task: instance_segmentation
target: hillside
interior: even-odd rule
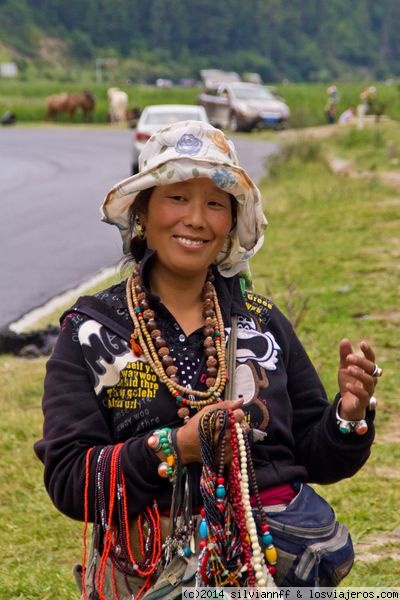
[[[81,69],[92,68],[95,60],[104,70],[115,69],[136,81],[152,81],[159,76],[176,79],[196,76],[200,68],[215,67],[240,71],[258,71],[265,81],[311,81],[383,79],[399,75],[400,55],[400,3],[396,0],[383,0],[378,3],[370,0],[221,0],[108,0],[0,0],[0,60],[16,60],[21,73],[40,72],[49,79],[56,73],[72,79],[71,68],[79,65]]]

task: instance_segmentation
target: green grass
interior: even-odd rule
[[[394,335],[397,324],[383,317],[379,313],[398,310],[398,285],[397,248],[399,217],[396,191],[381,186],[376,182],[337,177],[330,173],[323,160],[308,162],[303,157],[315,154],[315,142],[302,140],[297,154],[288,162],[272,170],[275,175],[267,182],[263,190],[266,201],[265,207],[269,222],[263,249],[252,262],[256,286],[262,293],[270,293],[275,300],[285,308],[291,300],[300,305],[302,296],[308,299],[308,308],[298,328],[317,367],[333,366],[336,355],[330,358],[340,336],[346,335],[355,342],[362,335],[382,345],[382,351],[387,343],[396,346]],[[329,392],[334,393],[336,382],[329,379]],[[394,349],[397,360],[400,353]],[[325,342],[321,349],[321,338]]]
[[[306,127],[325,124],[326,120],[324,113],[327,98],[326,91],[327,85],[322,84],[298,83],[300,84],[277,85],[277,89],[285,99],[291,110],[291,126],[296,127]],[[400,94],[398,86],[394,84],[388,85],[381,82],[370,82],[377,87],[377,100],[382,105],[384,114],[396,120],[400,120]],[[360,93],[367,86],[366,82],[335,82],[339,92],[339,97],[337,107],[337,117],[350,106],[357,106],[360,102]]]
[[[400,554],[400,543],[390,536],[400,525],[398,508],[400,499],[399,377],[398,310],[399,269],[398,264],[399,193],[373,182],[334,177],[328,170],[318,144],[302,140],[300,145],[288,150],[288,163],[275,165],[272,177],[264,182],[265,209],[270,222],[263,248],[253,261],[252,266],[256,290],[267,295],[295,320],[305,301],[307,305],[297,325],[297,331],[321,375],[331,398],[336,392],[337,347],[341,337],[349,337],[356,346],[363,337],[373,344],[384,373],[377,389],[379,408],[376,419],[377,435],[370,460],[355,477],[331,486],[316,486],[333,504],[339,518],[348,524],[355,543],[370,542],[370,556],[367,561],[358,560],[343,586],[396,586],[400,580],[400,561],[391,559],[391,554]],[[32,445],[41,435],[42,418],[40,404],[45,364],[44,359],[26,360],[2,355],[0,359],[1,411],[0,519],[2,523],[0,581],[0,599],[43,600],[70,600],[78,597],[71,574],[72,565],[80,559],[80,539],[82,526],[59,514],[52,505],[42,485],[42,468],[32,451]],[[334,142],[324,142],[324,149],[334,153]]]
[[[306,300],[306,308],[297,329],[325,384],[330,397],[336,393],[337,346],[341,337],[349,337],[356,348],[361,339],[368,339],[374,346],[377,358],[386,371],[377,389],[379,408],[376,421],[377,435],[371,458],[363,469],[353,478],[332,486],[317,487],[331,501],[339,517],[347,523],[357,543],[369,536],[377,540],[371,551],[380,560],[364,562],[358,561],[343,585],[397,585],[400,580],[400,561],[387,560],[393,551],[400,553],[399,541],[390,547],[378,543],[400,526],[398,508],[400,499],[399,396],[400,377],[398,371],[400,352],[398,341],[398,325],[399,321],[398,296],[400,277],[398,264],[400,199],[398,192],[374,182],[335,177],[328,169],[316,141],[303,139],[287,150],[288,162],[276,165],[272,170],[272,178],[263,185],[266,212],[270,222],[263,249],[253,260],[256,289],[270,296],[285,311],[296,317]],[[331,153],[337,150],[336,141],[324,142],[324,150]]]
[[[359,129],[355,126],[347,127],[345,133],[335,137],[335,151],[341,157],[351,159],[359,171],[371,171],[375,172],[384,171],[394,171],[399,170],[400,162],[400,128],[398,123],[393,121],[383,121],[381,122],[373,123],[363,129]]]
[[[98,123],[106,123],[108,108],[107,101],[107,90],[111,85],[91,83],[84,84],[41,81],[36,82],[26,81],[0,81],[0,116],[7,110],[14,111],[19,122],[39,122],[44,120],[46,108],[46,100],[48,96],[65,91],[72,93],[80,92],[84,89],[90,89],[96,98],[96,105],[93,115],[93,122]],[[150,86],[129,85],[120,87],[128,93],[129,99],[129,108],[138,107],[142,109],[148,104],[162,104],[181,103],[188,104],[195,103],[200,90],[193,88],[177,88],[163,89]],[[75,122],[82,122],[81,112],[77,112]],[[60,115],[60,122],[69,122],[65,115]]]
[[[107,112],[107,102],[106,91],[112,84],[98,84],[93,81],[93,76],[86,75],[79,84],[75,81],[62,82],[56,79],[52,81],[35,79],[10,81],[0,79],[0,115],[7,110],[13,110],[20,122],[38,122],[44,119],[47,96],[63,91],[76,92],[89,88],[95,95],[97,104],[94,113],[94,122],[106,122]],[[280,84],[275,87],[289,105],[291,111],[290,126],[295,128],[321,125],[326,123],[324,112],[326,100],[326,84],[297,84],[291,83],[286,85]],[[149,104],[168,103],[196,103],[198,95],[203,91],[201,87],[186,88],[180,87],[173,87],[169,89],[162,89],[151,86],[132,84],[117,84],[129,94],[129,107],[144,107]],[[384,107],[384,113],[393,119],[400,120],[400,93],[396,84],[388,85],[381,82],[373,82],[378,91],[377,97]],[[351,105],[355,106],[360,102],[359,95],[366,85],[364,81],[353,83],[338,83],[339,94],[338,115]],[[77,115],[76,122],[80,121],[81,117]],[[64,116],[61,121],[67,121]]]
[[[0,376],[2,387],[0,404],[3,417],[0,426],[0,444],[2,460],[0,470],[0,520],[2,524],[2,532],[0,543],[2,558],[0,569],[0,599],[42,600],[69,599],[74,598],[74,587],[70,573],[74,560],[79,558],[79,545],[81,525],[65,519],[52,506],[48,499],[42,481],[43,477],[41,465],[33,456],[32,445],[40,434],[42,419],[40,404],[45,360],[28,361],[3,356],[0,360]]]

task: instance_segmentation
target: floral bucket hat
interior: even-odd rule
[[[165,185],[199,177],[209,177],[216,186],[233,195],[237,202],[237,222],[235,228],[231,231],[228,250],[224,249],[216,260],[220,273],[227,278],[247,269],[247,261],[256,253],[263,243],[263,234],[267,224],[262,208],[262,198],[259,190],[244,169],[239,166],[236,152],[233,143],[219,130],[204,122],[198,121],[181,121],[160,129],[152,135],[144,147],[139,157],[139,173],[123,180],[115,185],[108,193],[101,208],[102,220],[118,227],[122,236],[124,253],[128,253],[132,235],[129,223],[129,210],[140,191],[159,185]]]

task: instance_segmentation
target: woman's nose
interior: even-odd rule
[[[187,210],[185,215],[183,221],[185,225],[194,227],[195,228],[199,228],[204,226],[204,207],[202,202],[196,201],[190,201],[187,206]]]

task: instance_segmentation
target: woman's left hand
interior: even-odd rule
[[[338,380],[341,397],[340,415],[343,419],[351,421],[359,420],[365,418],[365,411],[369,404],[370,399],[373,395],[377,381],[376,377],[372,376],[376,367],[375,360],[375,354],[371,346],[363,340],[360,345],[362,355],[358,355],[354,353],[351,343],[347,338],[340,341],[339,351],[340,359],[338,374]]]

